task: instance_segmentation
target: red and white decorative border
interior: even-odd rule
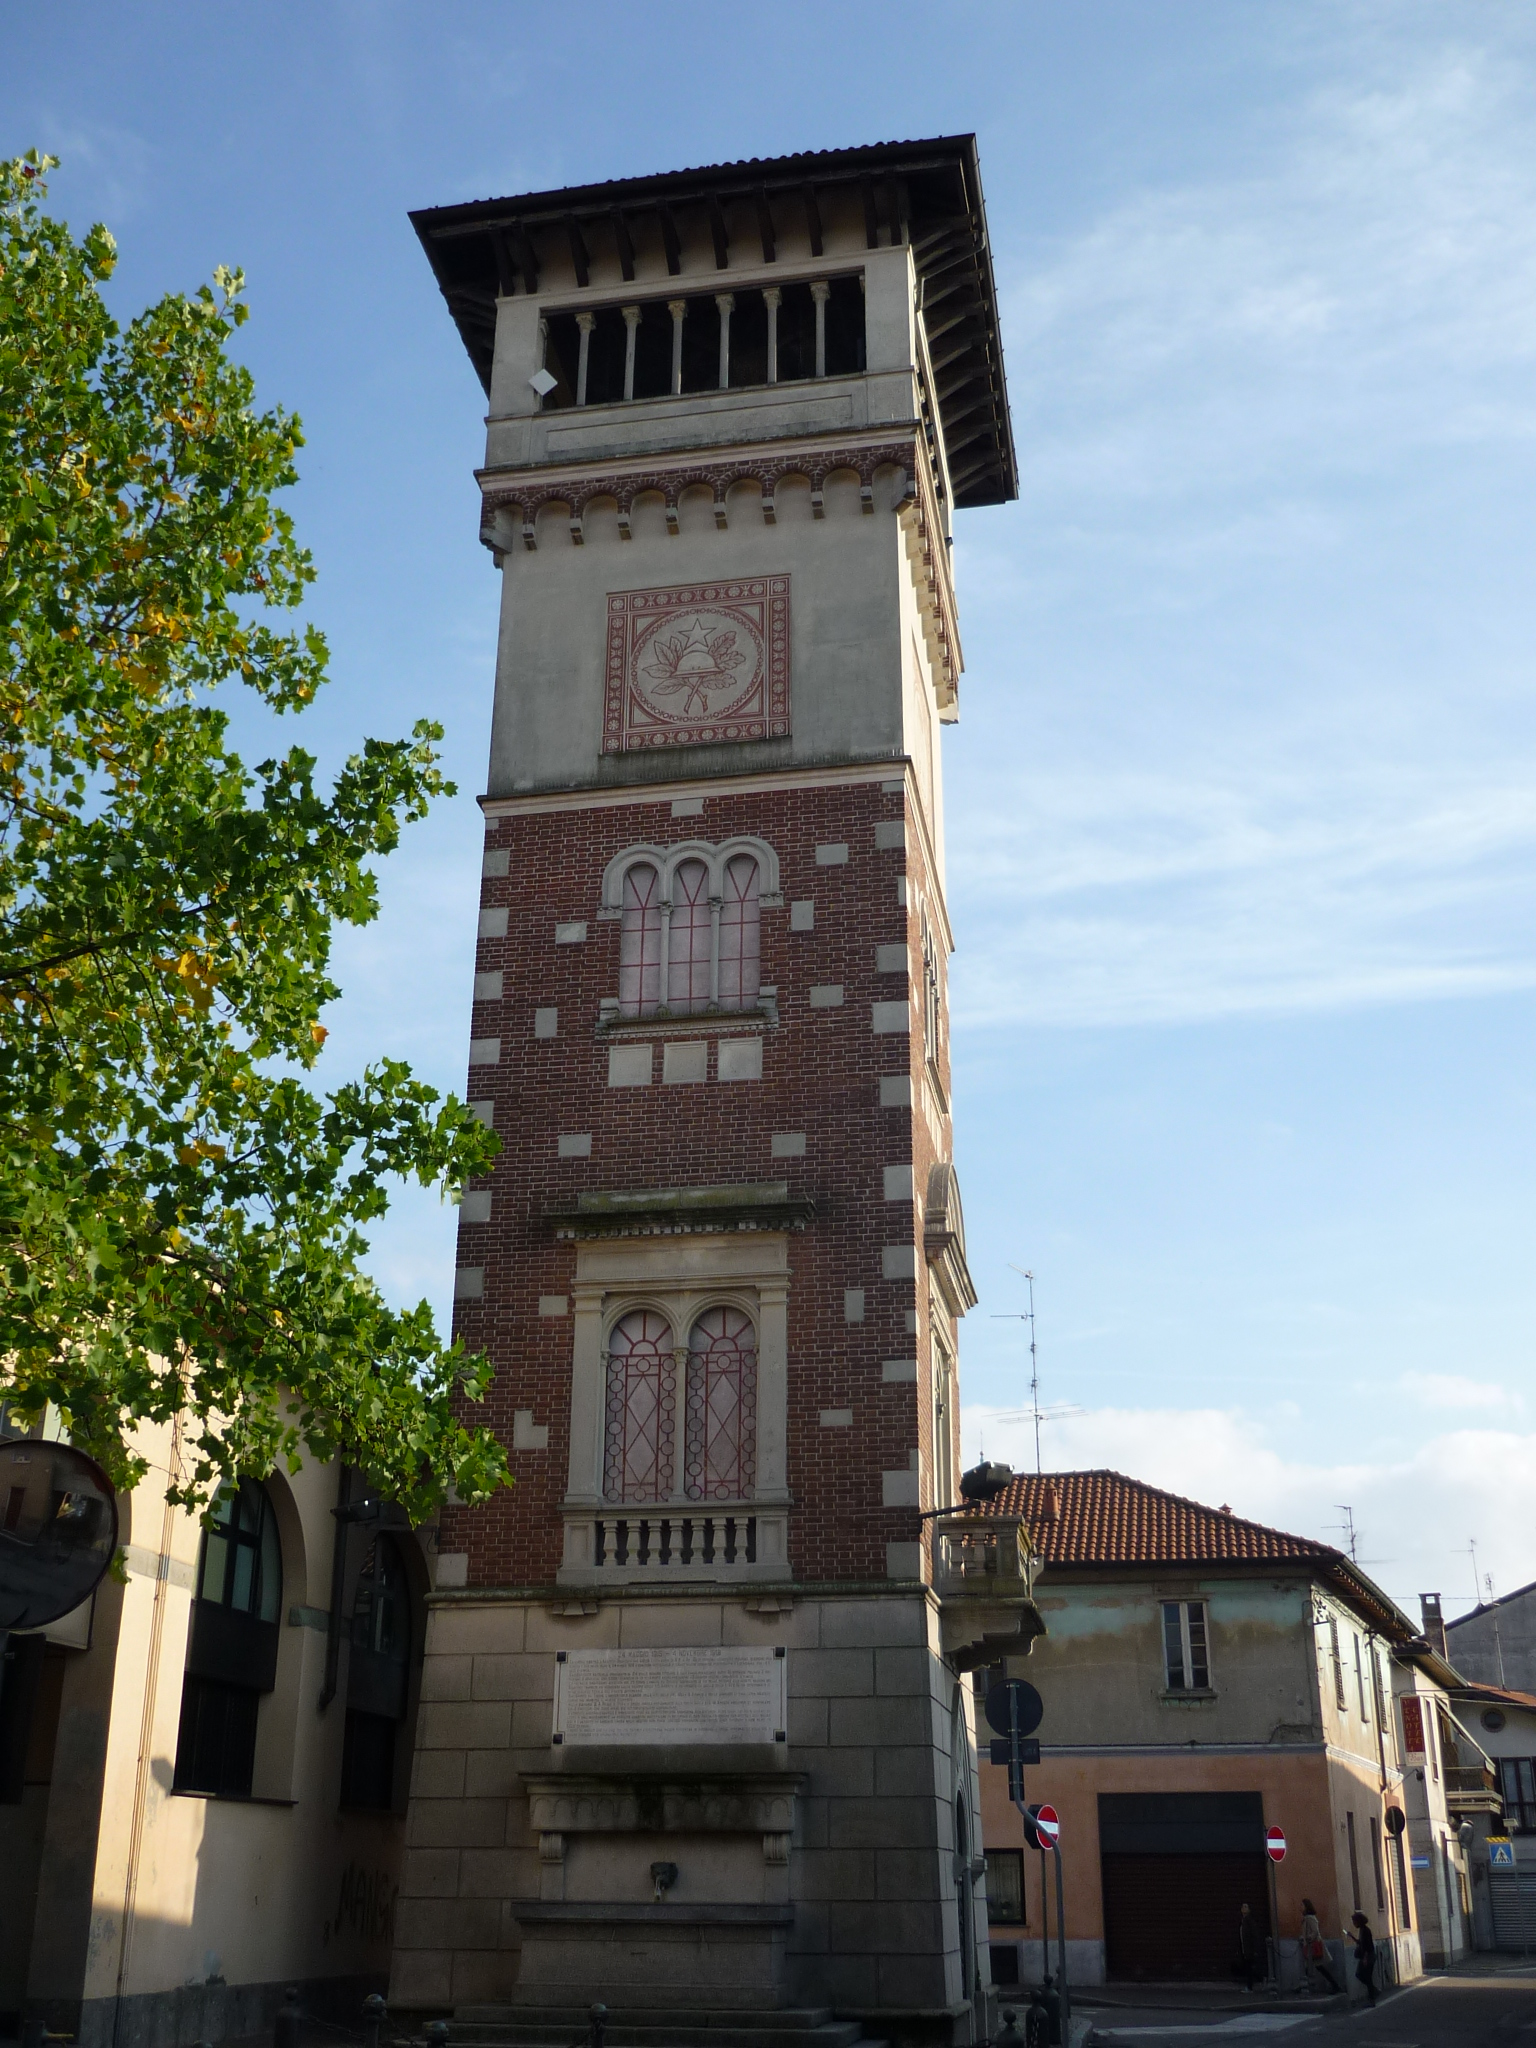
[[[698,582],[683,586],[612,593],[608,597],[603,753],[614,753],[668,746],[724,743],[785,737],[790,731],[790,576],[786,574]],[[639,638],[660,614],[681,613],[697,608],[739,615],[749,637],[762,646],[762,674],[750,700],[733,713],[662,721],[634,688],[631,671]]]

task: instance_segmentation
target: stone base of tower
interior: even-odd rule
[[[985,1910],[977,1813],[972,1682],[955,1669],[953,1625],[925,1585],[629,1589],[593,1600],[494,1592],[437,1595],[431,1615],[391,1989],[392,2007],[469,2015],[469,2007],[548,2009],[600,2001],[620,2011],[762,2012],[776,2008],[829,2008],[894,2043],[966,2043],[990,2032]],[[557,1677],[576,1651],[697,1652],[711,1647],[756,1649],[764,1660],[782,1651],[783,1728],[762,1744],[558,1741]]]

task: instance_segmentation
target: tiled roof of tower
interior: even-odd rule
[[[937,397],[956,509],[1005,502],[1017,495],[1017,473],[1005,382],[992,263],[974,134],[754,159],[414,211],[411,218],[481,382],[488,391],[498,295],[537,290],[540,270],[552,250],[583,245],[586,235],[624,252],[625,278],[635,274],[628,220],[648,217],[659,224],[675,274],[678,214],[700,210],[709,218],[721,269],[730,235],[762,236],[765,261],[786,218],[814,222],[812,249],[820,253],[816,191],[851,185],[860,195],[869,248],[899,240],[910,247],[930,335],[943,334],[943,372]],[[734,226],[724,209],[737,208]]]
[[[989,1510],[1018,1513],[1028,1524],[1043,1563],[1153,1563],[1258,1562],[1289,1559],[1341,1559],[1338,1549],[1283,1532],[1193,1501],[1107,1469],[1018,1477]]]

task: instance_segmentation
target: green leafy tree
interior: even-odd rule
[[[183,1499],[202,1502],[223,1479],[312,1453],[347,1455],[418,1515],[453,1488],[472,1501],[506,1481],[505,1458],[494,1436],[461,1420],[488,1378],[483,1362],[441,1342],[427,1305],[394,1313],[361,1268],[365,1227],[385,1212],[390,1175],[454,1189],[487,1166],[496,1141],[455,1098],[441,1099],[391,1060],[322,1098],[303,1083],[322,1048],[332,928],[376,915],[375,858],[449,786],[435,764],[440,728],[420,722],[406,741],[366,741],[325,794],[298,747],[249,770],[227,744],[227,718],[211,701],[219,686],[244,686],[278,714],[301,711],[325,680],[326,646],[314,629],[270,622],[300,604],[314,571],[275,495],[296,481],[297,419],[255,406],[252,379],[225,351],[245,313],[238,272],[161,301],[121,328],[102,301],[115,244],[101,225],[79,240],[42,209],[47,157],[0,166],[0,1392],[30,1412],[57,1403],[74,1439],[130,1485],[143,1469],[130,1446],[135,1423],[185,1417]]]

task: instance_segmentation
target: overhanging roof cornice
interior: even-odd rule
[[[560,250],[629,244],[628,220],[647,214],[657,217],[673,275],[679,213],[699,208],[714,233],[718,261],[724,250],[724,206],[738,203],[748,210],[753,242],[771,262],[775,231],[791,218],[813,224],[813,247],[821,237],[817,194],[848,185],[860,196],[870,248],[883,236],[908,243],[927,304],[945,303],[945,318],[930,329],[930,340],[966,324],[965,347],[946,351],[946,365],[960,365],[938,402],[943,428],[982,407],[989,414],[990,449],[954,491],[957,509],[1008,501],[1017,495],[1017,475],[1003,368],[994,279],[974,134],[752,160],[415,211],[410,215],[482,384],[489,391],[496,299],[503,294],[538,290],[541,237],[557,238]],[[631,246],[624,274],[634,274]]]

